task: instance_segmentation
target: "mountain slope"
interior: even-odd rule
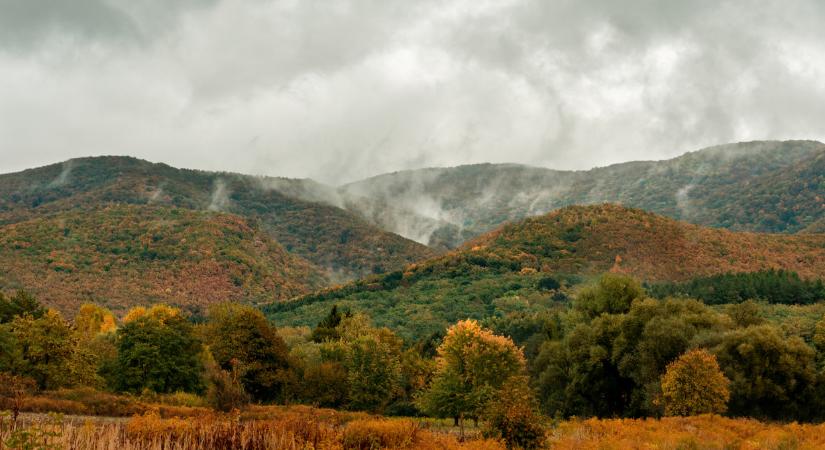
[[[825,278],[825,234],[792,235],[739,232],[697,226],[639,210],[609,204],[565,207],[542,216],[507,225],[467,243],[457,250],[422,263],[410,265],[403,271],[363,280],[337,288],[314,293],[292,301],[264,306],[271,318],[281,325],[315,325],[334,303],[343,308],[365,311],[380,325],[392,327],[407,337],[420,337],[444,327],[449,323],[466,317],[483,318],[518,311],[524,312],[545,310],[564,298],[570,287],[582,279],[607,271],[627,273],[646,281],[681,281],[698,276],[732,272],[748,272],[774,268],[794,271],[807,278]]]
[[[316,188],[319,196],[325,193],[316,183],[304,180],[290,180],[180,169],[127,157],[98,157],[74,159],[63,163],[0,176],[0,224],[13,223],[61,211],[90,208],[119,203],[174,206],[196,210],[222,211],[240,215],[260,223],[262,228],[290,252],[300,256],[344,279],[354,278],[366,274],[396,269],[408,263],[436,255],[431,249],[370,224],[356,214],[332,205],[288,195],[293,191],[307,192],[310,186]]]
[[[227,214],[152,206],[124,205],[89,210],[64,212],[0,227],[0,287],[8,289],[24,287],[48,306],[55,307],[68,314],[74,314],[81,302],[91,301],[105,305],[120,313],[133,306],[163,302],[194,309],[225,300],[255,302],[285,299],[308,292],[324,284],[325,280],[320,270],[298,257],[291,255],[259,229],[240,217]]]
[[[426,169],[386,174],[341,187],[343,194],[394,204],[399,213],[390,217],[366,217],[387,229],[420,241],[456,246],[467,238],[488,231],[505,222],[541,214],[568,205],[614,202],[702,225],[745,231],[796,233],[825,215],[825,144],[811,141],[733,143],[709,148],[664,161],[631,162],[585,171],[560,171],[509,164],[484,164],[442,169]],[[433,222],[444,224],[433,228]]]

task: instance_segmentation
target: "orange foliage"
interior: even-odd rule
[[[825,448],[825,424],[814,425],[788,424],[769,424],[750,419],[734,419],[711,415],[689,417],[672,417],[661,419],[593,419],[562,422],[550,434],[549,440],[554,450],[586,450],[590,449],[613,450],[657,448],[668,449],[691,448],[745,450],[792,448],[800,450],[809,450]]]

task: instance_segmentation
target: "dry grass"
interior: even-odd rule
[[[825,424],[772,424],[750,419],[733,419],[709,415],[691,417],[676,417],[660,419],[615,419],[605,420],[593,419],[562,422],[551,432],[549,441],[554,449],[597,449],[601,450],[622,449],[696,449],[751,450],[761,449],[802,450],[825,448]]]
[[[246,450],[291,449],[432,449],[503,450],[503,446],[495,441],[477,439],[462,443],[452,435],[433,432],[422,427],[419,422],[408,419],[371,418],[363,414],[338,413],[331,410],[319,410],[305,407],[275,408],[265,407],[251,413],[270,416],[265,419],[243,419],[240,413],[225,415],[211,413],[189,418],[162,418],[156,410],[129,419],[77,418],[56,419],[40,415],[27,415],[17,429],[24,430],[38,443],[59,446],[55,448],[99,450],[148,450],[241,449]],[[7,418],[5,424],[0,424],[0,441],[6,441],[13,435]]]

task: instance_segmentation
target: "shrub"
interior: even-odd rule
[[[497,396],[488,403],[483,415],[485,422],[484,436],[488,437],[499,438],[503,440],[509,448],[535,449],[543,446],[545,439],[545,432],[533,393],[529,387],[529,379],[525,376],[516,376],[510,378],[502,387]]]

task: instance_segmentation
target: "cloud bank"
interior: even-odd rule
[[[562,169],[582,169],[635,159],[661,159],[713,144],[754,139],[825,139],[825,4],[817,0],[656,2],[648,0],[609,1],[363,0],[128,0],[0,0],[0,173],[87,155],[126,154],[179,166],[277,176],[308,177],[339,184],[391,170],[482,162],[515,162]]]

